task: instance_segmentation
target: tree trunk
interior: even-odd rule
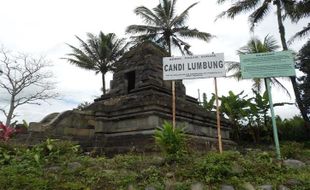
[[[303,118],[307,125],[309,125],[310,121],[310,120],[307,115],[307,111],[303,103],[302,102],[300,95],[300,91],[298,87],[298,85],[296,81],[296,76],[291,76],[290,79],[295,93],[296,101],[297,104]]]
[[[103,95],[107,94],[106,93],[105,80],[105,73],[102,72],[102,87]]]
[[[16,96],[12,95],[10,103],[10,106],[8,114],[6,120],[6,126],[10,126],[12,118],[13,118],[13,115],[15,107],[14,105],[15,101],[15,97]]]
[[[170,58],[172,53],[171,50],[171,37],[169,35],[168,42],[168,51]]]
[[[290,76],[290,78],[293,88],[296,99],[296,102],[300,111],[302,116],[306,123],[310,123],[310,121],[307,115],[306,109],[303,104],[300,95],[300,93],[297,82],[296,81],[296,76]],[[283,50],[288,50],[288,49],[285,37],[285,30],[282,19],[281,8],[281,4],[280,0],[276,0],[277,13],[277,17],[279,30],[281,41],[282,46]]]
[[[281,7],[281,3],[280,0],[276,0],[277,15],[278,25],[280,36],[282,46],[283,50],[288,50],[288,49],[285,37],[285,30],[282,19]]]

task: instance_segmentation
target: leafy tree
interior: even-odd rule
[[[191,29],[186,25],[186,21],[189,15],[189,10],[198,3],[195,3],[186,8],[181,14],[177,15],[175,8],[177,0],[162,0],[159,5],[151,10],[144,6],[137,7],[134,11],[136,15],[140,16],[144,20],[145,25],[131,25],[127,27],[126,32],[135,35],[131,37],[134,41],[138,43],[144,41],[152,41],[160,45],[168,51],[171,56],[171,45],[176,46],[180,50],[182,54],[190,54],[192,53],[189,51],[190,45],[180,38],[195,38],[200,39],[207,42],[211,39],[212,35],[208,33],[200,31],[196,29]]]
[[[203,108],[207,110],[208,111],[213,111],[215,108],[214,104],[215,102],[215,96],[213,93],[212,96],[209,101],[208,101],[206,93],[203,93],[203,100],[202,104]]]
[[[309,120],[310,120],[310,40],[308,40],[308,42],[303,46],[299,52],[298,57],[299,65],[300,69],[305,75],[299,78],[300,82],[300,86],[299,88],[301,92],[300,94],[303,105],[304,106],[306,110],[306,114]],[[308,121],[308,125],[310,126],[310,124]]]
[[[267,91],[265,91],[262,96],[257,90],[253,89],[252,90],[254,96],[251,100],[250,105],[249,103],[250,108],[248,111],[249,124],[247,125],[252,129],[252,133],[254,142],[259,142],[260,140],[260,134],[258,134],[262,131],[268,131],[270,127],[270,125],[268,125],[268,118],[267,114],[270,107],[269,98]],[[281,103],[274,103],[273,105],[274,107],[287,105],[291,105],[294,103],[283,102],[279,102]]]
[[[0,85],[1,99],[4,104],[1,105],[0,110],[6,118],[5,126],[10,127],[12,119],[14,119],[16,115],[15,113],[17,108],[23,105],[27,104],[40,105],[41,102],[50,99],[55,98],[59,95],[53,92],[55,88],[55,84],[51,81],[53,76],[51,72],[46,71],[47,67],[49,66],[47,62],[44,58],[35,58],[29,55],[23,54],[21,53],[15,54],[6,50],[2,48],[0,51],[0,64],[3,73],[0,77]]]
[[[256,23],[261,22],[270,11],[272,6],[275,5],[276,9],[277,21],[282,46],[283,50],[288,50],[288,48],[285,36],[285,28],[283,22],[284,17],[284,13],[289,16],[294,5],[294,1],[290,0],[236,0],[230,8],[218,15],[218,19],[219,18],[226,16],[233,19],[236,16],[242,13],[252,11],[249,16],[249,20],[251,25],[251,30],[253,30]],[[298,86],[295,76],[290,76],[290,78],[294,91],[296,99],[297,104],[305,121],[310,122],[309,118],[308,118],[306,113],[306,109],[303,105],[300,98]],[[220,4],[225,2],[228,0],[216,0]]]
[[[235,94],[231,91],[229,91],[229,95],[220,97],[219,98],[221,101],[220,112],[226,115],[232,124],[232,136],[238,143],[239,141],[239,133],[240,135],[239,129],[242,124],[242,119],[243,121],[244,117],[248,115],[248,112],[250,99],[244,99],[248,96],[247,95],[243,96],[241,95],[245,92],[243,91],[238,94]]]
[[[77,107],[76,109],[79,110],[83,111],[84,110],[89,106],[91,105],[91,102],[83,101],[85,102],[80,103]]]
[[[293,118],[281,120],[281,118],[277,124],[279,131],[280,139],[283,141],[297,141],[301,142],[304,141],[308,141],[310,137],[309,129],[304,127],[305,125],[305,123],[301,116],[294,116]],[[282,154],[282,149],[281,152]]]
[[[101,30],[98,36],[89,33],[87,34],[88,38],[85,42],[80,37],[76,36],[80,43],[80,48],[78,48],[69,44],[67,45],[72,49],[72,53],[68,54],[68,58],[64,58],[69,62],[82,68],[89,70],[95,70],[96,74],[101,73],[102,75],[102,86],[103,94],[106,94],[105,81],[105,74],[109,71],[113,71],[114,67],[114,62],[123,54],[127,47],[127,45],[124,38],[118,39],[114,33],[109,33],[105,35]]]

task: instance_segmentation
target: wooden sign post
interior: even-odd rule
[[[222,155],[223,150],[222,145],[221,129],[220,122],[220,113],[219,109],[218,96],[217,81],[216,77],[214,78],[215,92],[216,108],[217,124],[218,140],[219,150]]]

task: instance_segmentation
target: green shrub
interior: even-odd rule
[[[155,140],[156,144],[160,147],[161,151],[166,155],[167,159],[175,161],[181,159],[185,152],[186,137],[185,136],[184,131],[182,128],[176,127],[175,130],[171,124],[171,123],[165,121],[162,128],[156,129],[155,134]]]
[[[160,170],[154,166],[151,166],[147,168],[142,170],[140,173],[139,178],[140,182],[141,180],[145,186],[152,184],[155,184],[159,182],[163,183],[163,178],[160,172]]]
[[[237,160],[239,156],[239,154],[235,152],[225,152],[221,154],[216,152],[209,152],[201,161],[197,163],[195,167],[196,169],[195,174],[198,178],[200,180],[209,184],[216,183],[218,183],[233,176],[232,166],[233,162]]]
[[[279,130],[280,139],[283,141],[296,141],[300,142],[308,140],[310,137],[310,130],[305,127],[305,123],[302,117],[298,116],[294,116],[293,118],[289,119],[284,119],[283,121],[277,122],[277,126]]]
[[[62,183],[60,188],[63,190],[86,190],[90,188],[88,188],[83,184],[80,182],[67,182],[63,184]]]
[[[10,161],[12,157],[12,151],[6,149],[2,147],[0,147],[0,162],[1,166],[3,164],[8,164]]]
[[[113,162],[110,162],[111,169],[112,168],[124,168],[130,170],[137,170],[139,168],[142,161],[142,157],[141,156],[133,155],[129,155],[123,154],[125,155],[117,155],[113,158]]]
[[[285,176],[283,175],[286,171],[285,167],[282,167],[282,165],[280,161],[279,161],[275,158],[275,154],[273,152],[257,151],[253,151],[251,152],[250,152],[241,159],[239,160],[239,164],[244,168],[244,172],[242,177],[245,181],[250,182],[254,185],[263,185],[267,183],[272,185],[276,185],[282,182],[283,181]]]
[[[32,148],[32,151],[34,159],[38,162],[43,161],[54,161],[59,160],[59,157],[64,157],[71,158],[75,156],[76,156],[79,151],[79,145],[76,145],[69,141],[66,141],[54,139],[47,139],[45,142],[37,145]]]
[[[292,142],[285,142],[281,144],[281,153],[283,158],[298,158],[299,156],[303,151],[303,145],[302,143]]]
[[[42,170],[39,169],[41,168],[31,166],[26,163],[22,162],[23,163],[16,163],[1,167],[0,172],[0,189],[13,190],[21,189],[26,190],[41,190],[48,189],[48,184],[47,186],[48,181],[39,177],[40,176],[42,176]]]

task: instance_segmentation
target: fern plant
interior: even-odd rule
[[[180,128],[176,127],[175,130],[170,122],[165,121],[162,127],[155,130],[155,142],[156,144],[161,150],[169,160],[175,161],[180,159],[185,153],[186,137],[183,128]]]

